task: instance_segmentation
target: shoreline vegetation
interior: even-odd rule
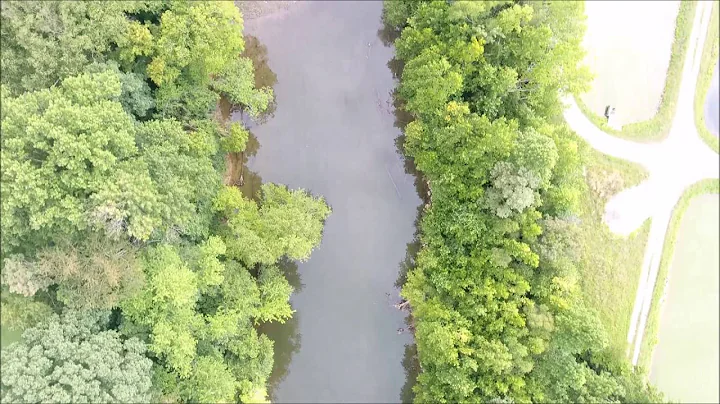
[[[216,112],[232,106],[255,118],[272,112],[274,75],[262,62],[264,47],[255,39],[242,37],[243,16],[230,2],[10,2],[2,4],[2,158],[2,328],[24,329],[21,340],[3,348],[1,402],[267,402],[267,381],[273,367],[273,342],[258,330],[257,324],[283,323],[294,315],[288,300],[294,290],[282,265],[283,260],[307,260],[321,240],[324,223],[331,211],[322,197],[270,183],[259,185],[257,175],[225,166],[227,156],[240,167],[257,146],[257,141],[242,123],[229,121]],[[222,182],[225,171],[234,183],[251,182],[245,190]]]
[[[676,109],[682,75],[683,66],[687,53],[693,21],[697,5],[695,1],[681,1],[679,8],[671,51],[671,55],[664,88],[657,112],[653,118],[645,121],[627,124],[619,131],[607,125],[607,119],[592,112],[576,93],[575,98],[577,104],[585,116],[599,128],[609,134],[626,139],[645,142],[656,142],[665,138],[669,132]]]
[[[413,119],[404,129],[404,151],[433,189],[418,224],[420,249],[402,287],[403,304],[411,307],[420,371],[413,389],[416,401],[588,401],[657,402],[663,397],[614,353],[597,311],[582,298],[579,276],[585,269],[574,266],[583,247],[578,244],[581,201],[586,195],[582,166],[588,161],[588,151],[559,119],[562,107],[557,93],[580,91],[588,85],[588,71],[575,69],[582,57],[583,3],[563,3],[516,5],[504,2],[452,3],[417,3],[409,1],[385,1],[384,22],[401,33],[395,41],[396,58],[404,65],[397,94]],[[628,182],[639,181],[643,174],[628,170]]]

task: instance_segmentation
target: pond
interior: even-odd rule
[[[308,262],[284,265],[297,290],[290,301],[296,312],[293,319],[283,324],[264,325],[259,328],[275,341],[275,365],[269,388],[272,400],[282,402],[398,402],[402,391],[407,392],[405,368],[412,368],[414,348],[404,313],[394,307],[400,300],[396,283],[400,269],[406,266],[406,251],[414,238],[416,217],[421,201],[417,194],[413,176],[405,171],[405,162],[395,146],[401,133],[393,105],[393,91],[397,83],[390,68],[394,52],[382,36],[381,14],[383,2],[307,2],[290,12],[246,21],[245,33],[254,36],[267,48],[267,60],[278,81],[275,85],[276,103],[272,116],[250,127],[259,144],[257,150],[247,157],[247,172],[242,175],[256,182],[276,182],[324,196],[334,211],[326,222],[323,240]],[[232,119],[241,119],[240,113],[235,112]]]
[[[660,323],[657,337],[658,343],[653,352],[650,380],[674,402],[720,402],[718,396],[720,369],[718,341],[720,324],[718,320],[720,303],[718,281],[719,281],[720,253],[718,249],[720,234],[717,224],[720,219],[720,197],[716,194],[695,197],[683,216],[678,232],[660,316]]]

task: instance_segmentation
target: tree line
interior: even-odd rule
[[[385,1],[384,22],[400,34],[395,41],[396,58],[404,65],[397,93],[413,119],[405,129],[405,150],[432,190],[420,223],[421,249],[401,291],[411,308],[421,372],[414,388],[416,402],[659,402],[664,398],[630,367],[628,362],[609,353],[607,336],[595,310],[584,302],[578,281],[579,249],[576,239],[579,197],[587,191],[582,172],[586,151],[562,121],[561,94],[580,92],[589,86],[590,72],[583,66],[584,2],[482,1]]]
[[[282,258],[305,260],[319,243],[330,208],[321,197],[268,182],[252,200],[241,194],[238,188],[221,184],[224,153],[244,151],[249,135],[241,125],[212,118],[221,96],[255,117],[265,111],[274,99],[271,87],[256,87],[252,60],[241,56],[244,47],[242,15],[232,2],[162,1],[94,2],[34,1],[1,2],[0,8],[1,80],[1,112],[2,318],[4,327],[25,328],[22,340],[2,351],[0,393],[3,402],[253,402],[266,400],[266,383],[273,365],[273,342],[254,328],[261,322],[288,320],[293,313],[288,300],[293,289],[276,263]]]

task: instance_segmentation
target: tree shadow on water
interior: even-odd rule
[[[274,341],[274,355],[273,368],[267,383],[268,395],[271,402],[276,402],[275,391],[281,382],[286,378],[293,355],[300,351],[301,343],[301,335],[299,332],[299,314],[295,312],[292,317],[283,323],[273,322],[263,323],[257,326],[258,332],[264,334]],[[296,262],[286,259],[281,259],[277,264],[285,275],[289,283],[295,289],[293,293],[299,293],[304,287],[301,280]]]
[[[417,346],[414,344],[406,344],[402,363],[406,376],[406,381],[401,389],[400,398],[400,402],[405,403],[410,403],[414,402],[415,395],[413,388],[416,383],[417,378],[420,372],[420,366],[417,354]]]
[[[255,89],[260,89],[266,87],[273,88],[277,83],[277,75],[270,69],[267,47],[261,43],[257,37],[250,35],[244,35],[245,44],[245,48],[241,56],[249,58],[252,62],[255,75],[254,85]],[[266,110],[259,116],[255,118],[251,118],[243,116],[241,118],[248,128],[253,125],[247,119],[252,119],[254,124],[261,124],[273,117],[277,106],[275,99],[273,99]]]
[[[388,25],[384,23],[384,22],[381,16],[381,28],[377,30],[377,35],[380,39],[384,46],[391,46],[397,38],[399,38],[402,31],[394,27]]]
[[[419,252],[422,247],[419,228],[421,217],[430,198],[429,188],[422,173],[418,171],[412,158],[405,153],[405,137],[404,132],[407,125],[415,118],[405,110],[405,102],[400,96],[396,86],[392,94],[393,113],[395,117],[394,126],[401,130],[402,134],[395,139],[396,151],[403,160],[405,173],[414,177],[414,184],[417,192],[422,202],[417,208],[417,213],[414,223],[415,231],[412,242],[406,244],[406,255],[399,265],[398,276],[395,283],[396,287],[401,289],[407,280],[407,274],[416,267],[416,259]],[[415,343],[405,344],[404,355],[402,363],[406,376],[406,380],[401,390],[399,399],[403,403],[413,403],[415,396],[413,389],[420,371],[420,366],[417,354],[417,347]],[[377,30],[377,35],[385,46],[391,46],[400,35],[400,31],[383,23],[381,29]],[[386,63],[396,81],[400,79],[404,68],[404,62],[394,57]],[[411,312],[405,317],[406,329],[414,334],[414,322]]]

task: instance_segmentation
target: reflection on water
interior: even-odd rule
[[[276,402],[277,400],[274,394],[275,390],[279,383],[283,381],[287,375],[290,363],[294,354],[300,350],[301,344],[301,335],[298,328],[299,320],[299,315],[296,311],[292,317],[284,323],[273,322],[263,323],[257,326],[259,332],[264,334],[274,341],[274,359],[272,372],[268,380],[267,387],[269,398],[272,402]],[[287,259],[283,259],[277,264],[283,272],[287,280],[294,289],[294,293],[298,293],[303,289],[304,285],[301,280],[297,264],[293,261]]]
[[[420,239],[420,222],[425,208],[430,202],[430,193],[428,184],[423,177],[422,173],[417,170],[413,158],[407,155],[404,148],[405,138],[404,131],[406,127],[413,119],[412,115],[404,109],[405,101],[399,96],[397,88],[393,91],[393,103],[395,120],[393,125],[404,132],[394,140],[398,155],[403,157],[405,173],[413,177],[416,191],[423,203],[418,206],[416,218],[414,223],[415,229],[413,241],[406,244],[406,254],[404,260],[399,263],[398,277],[395,284],[397,288],[402,288],[407,279],[408,272],[416,267],[416,258],[422,246]],[[405,346],[402,364],[405,372],[406,379],[400,393],[400,402],[405,403],[413,403],[415,396],[413,389],[420,371],[420,365],[417,352],[417,346],[414,342]],[[385,25],[378,31],[378,35],[386,45],[390,45],[400,36],[398,31]],[[387,66],[393,74],[393,78],[397,80],[401,78],[404,67],[404,62],[394,57],[388,61]],[[415,330],[413,317],[411,311],[405,318],[406,329],[414,334]]]
[[[277,76],[270,68],[268,62],[267,47],[261,43],[257,37],[250,35],[245,35],[245,48],[241,56],[250,58],[253,63],[255,78],[254,85],[256,89],[267,87],[273,88],[277,82]],[[255,124],[261,124],[273,117],[277,106],[274,99],[261,116],[254,119],[255,122],[248,122],[248,117],[240,117],[248,128]]]
[[[250,35],[244,35],[245,45],[245,49],[241,55],[243,57],[247,57],[252,60],[255,74],[255,88],[258,89],[264,87],[274,87],[277,82],[277,76],[269,67],[268,62],[267,47],[261,43],[257,37]]]
[[[384,46],[392,46],[397,38],[399,38],[401,31],[394,28],[383,23],[380,29],[378,29],[377,34],[378,38],[380,38]]]
[[[417,355],[417,348],[416,344],[406,344],[402,363],[406,376],[406,381],[402,388],[400,395],[400,401],[403,403],[410,403],[414,402],[415,394],[413,390],[417,377],[420,372],[420,367]]]

